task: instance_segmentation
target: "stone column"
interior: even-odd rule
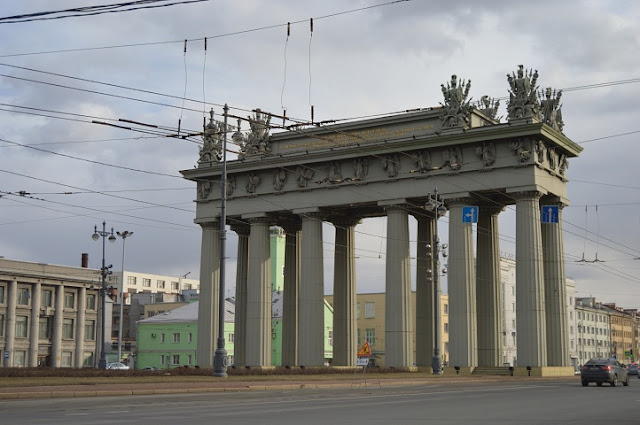
[[[477,326],[476,303],[476,280],[473,247],[472,223],[463,223],[463,206],[470,203],[469,198],[457,198],[446,201],[449,209],[449,256],[448,267],[449,313],[449,366],[472,367],[477,366]]]
[[[476,263],[477,279],[476,283],[477,305],[478,347],[478,365],[496,367],[502,365],[503,348],[502,321],[502,299],[500,265],[499,235],[498,228],[498,214],[502,211],[503,207],[480,207],[478,216],[477,235],[477,256]]]
[[[29,357],[27,363],[30,367],[37,367],[38,365],[39,328],[40,309],[41,299],[41,283],[38,282],[32,285],[31,293],[32,293],[31,299],[30,334],[30,338]]]
[[[217,344],[219,296],[220,272],[220,226],[218,220],[209,222],[200,223],[202,230],[199,298],[198,317],[198,336],[196,357],[197,364],[202,367],[213,367],[213,360]]]
[[[51,366],[58,368],[61,366],[62,338],[63,319],[64,307],[64,290],[65,288],[63,284],[56,286],[55,293],[55,303],[54,320],[52,332],[51,353]],[[102,344],[100,344],[100,350],[102,350]]]
[[[331,220],[335,227],[334,289],[333,348],[333,356],[332,365],[339,366],[355,366],[357,351],[356,289],[355,266],[355,226],[361,222],[358,218],[340,217]]]
[[[563,203],[555,203],[558,207],[558,223],[541,223],[543,253],[544,257],[544,284],[547,342],[547,365],[552,366],[570,366],[569,343],[567,316],[566,285],[565,265],[563,253],[562,211]]]
[[[76,322],[76,343],[75,368],[83,368],[84,352],[85,328],[86,306],[86,287],[83,286],[78,289],[77,315]]]
[[[300,281],[301,247],[301,221],[286,221],[281,224],[286,233],[285,248],[284,275],[283,312],[282,351],[282,366],[294,366],[298,365],[298,340],[299,300]]]
[[[535,191],[526,191],[513,194],[516,199],[516,290],[517,365],[521,367],[531,366],[536,367],[547,366],[545,311],[542,241],[540,222],[539,200],[542,193]]]
[[[416,365],[420,367],[431,367],[436,343],[434,339],[435,313],[435,299],[433,274],[437,271],[438,267],[434,264],[434,243],[433,239],[436,222],[434,218],[427,216],[428,212],[422,211],[422,215],[416,215],[417,223],[417,240],[416,295]]]
[[[231,225],[231,230],[237,233],[238,239],[235,299],[234,348],[234,366],[243,368],[246,364],[246,343],[247,303],[247,286],[248,264],[248,252],[250,228],[249,225],[237,224]]]
[[[9,351],[9,358],[3,361],[6,367],[14,367],[14,353],[15,339],[16,317],[17,291],[17,280],[14,279],[8,282],[7,301],[6,328],[5,337],[5,351]],[[3,360],[4,358],[4,352],[3,354]]]
[[[322,217],[318,211],[306,211],[300,213],[302,221],[301,256],[299,306],[298,362],[301,366],[316,367],[324,365],[324,287]]]
[[[258,367],[271,366],[271,322],[272,314],[271,281],[270,239],[269,220],[265,215],[258,217],[246,217],[251,225],[251,229],[249,237],[248,260],[247,295],[246,350],[246,365]]]
[[[385,333],[385,366],[390,367],[408,367],[413,365],[413,337],[411,303],[411,282],[408,213],[406,205],[395,204],[386,206],[387,220],[386,278]]]

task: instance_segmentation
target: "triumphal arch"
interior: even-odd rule
[[[433,258],[424,247],[432,242],[436,217],[423,207],[436,187],[449,213],[449,365],[472,369],[477,366],[498,366],[502,364],[502,331],[498,215],[506,208],[516,208],[516,288],[518,365],[524,367],[569,366],[561,209],[568,204],[566,175],[570,158],[577,157],[582,148],[564,135],[560,101],[562,91],[538,89],[538,72],[521,67],[507,75],[508,97],[506,119],[498,118],[499,101],[485,96],[473,103],[470,96],[471,82],[456,78],[442,85],[443,100],[439,106],[382,117],[328,125],[293,126],[287,131],[271,132],[271,117],[257,109],[249,119],[251,130],[245,134],[238,131],[230,137],[242,148],[236,160],[227,161],[226,198],[227,225],[238,235],[235,340],[235,365],[258,367],[271,365],[271,319],[270,226],[281,226],[286,232],[284,283],[283,365],[322,366],[324,361],[323,290],[324,285],[322,224],[325,220],[335,226],[334,319],[334,342],[333,365],[354,366],[357,352],[354,229],[363,218],[387,217],[386,253],[385,365],[395,367],[430,365],[434,344],[433,319]],[[217,335],[222,165],[220,158],[224,128],[212,120],[207,127],[197,168],[181,171],[185,178],[197,182],[196,221],[202,228],[199,323],[197,360],[200,365],[212,366]],[[409,239],[417,240],[417,312],[411,309],[411,279]],[[473,225],[463,211],[477,211],[477,231],[473,233]],[[417,220],[417,235],[410,235],[408,223],[410,214]],[[415,331],[412,327],[412,314],[418,318]],[[415,360],[412,333],[416,332]]]

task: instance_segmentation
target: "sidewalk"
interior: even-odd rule
[[[368,388],[427,385],[440,385],[456,383],[476,383],[496,381],[503,381],[507,382],[522,381],[562,379],[576,379],[574,378],[492,377],[437,377],[427,376],[406,378],[378,377],[373,374],[367,376],[366,381],[359,375],[349,379],[325,379],[319,380],[307,379],[303,376],[294,380],[283,380],[276,377],[270,381],[245,379],[241,380],[228,380],[224,378],[211,378],[211,382],[189,382],[127,383],[72,385],[8,387],[0,388],[0,400],[90,397],[196,393],[257,391],[310,389],[351,388]]]

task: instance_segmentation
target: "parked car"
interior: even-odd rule
[[[627,368],[629,375],[638,375],[638,364],[636,363],[632,363],[627,366]]]
[[[581,370],[581,378],[582,386],[587,386],[591,382],[595,382],[599,386],[606,382],[615,387],[621,381],[625,387],[629,385],[629,374],[627,369],[615,359],[610,359],[594,358],[585,363]]]
[[[106,369],[113,370],[128,370],[129,368],[129,366],[119,362],[108,363]]]

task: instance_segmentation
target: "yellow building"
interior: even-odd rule
[[[611,351],[621,363],[629,363],[632,361],[634,338],[634,328],[635,316],[621,308],[616,306],[615,303],[605,304],[609,311],[611,334]]]
[[[357,294],[357,344],[359,348],[368,340],[373,353],[373,362],[378,365],[383,366],[385,357],[385,293],[371,293],[367,294]],[[441,293],[440,300],[440,334],[442,338],[441,354],[443,363],[446,364],[449,357],[449,340],[448,295]],[[412,315],[413,345],[413,358],[415,363],[416,353],[415,347],[416,341],[415,331],[416,329],[415,314]],[[412,291],[411,298],[411,308],[414,313],[416,310],[416,293]],[[326,296],[326,300],[333,306],[333,296]]]

